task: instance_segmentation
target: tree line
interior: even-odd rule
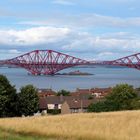
[[[32,115],[36,112],[38,111],[39,107],[39,98],[37,94],[37,90],[34,86],[30,85],[25,86],[21,88],[19,92],[17,92],[16,88],[10,84],[9,80],[4,76],[2,75],[0,75],[0,117],[12,117],[25,115],[24,116]]]
[[[111,93],[108,94],[105,98],[101,100],[96,103],[91,104],[88,108],[88,111],[91,112],[101,112],[116,111],[131,110],[135,110],[140,109],[140,97],[139,92],[140,94],[140,90],[139,88],[135,89],[134,90],[133,86],[126,84],[119,84],[121,85],[117,85],[112,89]]]
[[[26,116],[30,116],[37,112],[39,109],[39,99],[38,95],[37,90],[33,85],[22,86],[18,93],[15,87],[16,86],[12,86],[9,81],[5,76],[1,75],[0,76],[0,117],[11,117],[22,116],[22,115]],[[92,103],[88,108],[88,112],[103,112],[114,111],[129,110],[133,110],[140,109],[140,88],[134,89],[133,86],[126,84],[119,84],[121,85],[116,85],[112,90],[106,97],[95,103]],[[69,96],[70,94],[70,92],[69,91],[61,90],[55,95],[59,96],[61,95],[65,96]]]

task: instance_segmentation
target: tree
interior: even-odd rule
[[[22,115],[29,116],[27,115],[32,115],[38,111],[39,107],[39,98],[37,93],[37,89],[33,86],[32,85],[29,85],[22,87],[19,94],[19,104],[20,114]]]
[[[136,98],[138,99],[133,99],[130,105],[132,110],[136,110],[140,109],[140,98]]]
[[[89,104],[88,111],[89,112],[100,112],[107,111],[106,108],[107,110],[106,105],[104,101],[99,101],[99,102],[91,104],[90,106]]]
[[[136,92],[133,87],[127,84],[119,84],[121,85],[116,85],[112,90],[112,92],[105,97],[105,100],[95,103],[90,105],[88,109],[90,113],[91,112],[96,112],[111,111],[128,110],[139,108],[140,108],[140,100],[138,100],[138,96]]]
[[[18,101],[17,97],[16,90],[14,86],[12,86],[6,77],[2,75],[0,75],[0,117],[11,117],[16,116],[18,115],[17,106],[17,99]]]
[[[134,86],[131,86],[127,84],[119,84],[121,85],[116,85],[112,90],[111,95],[110,93],[107,97],[106,95],[106,102],[110,103],[114,105],[114,110],[124,110],[131,109],[131,105],[130,105],[132,100],[137,98],[138,96],[136,92],[133,87]]]
[[[138,96],[140,96],[140,87],[139,87],[134,90],[137,92]]]
[[[65,90],[60,90],[59,92],[58,90],[57,96],[63,95],[64,96],[69,96],[70,92]]]

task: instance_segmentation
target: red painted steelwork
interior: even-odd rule
[[[121,58],[113,61],[110,61],[106,62],[106,64],[119,66],[123,66],[132,68],[136,68],[136,69],[140,70],[140,53],[136,53],[138,54],[135,54]]]
[[[53,75],[59,71],[64,69],[67,68],[80,65],[91,65],[95,64],[102,65],[109,65],[124,66],[132,68],[136,68],[136,69],[140,70],[140,53],[135,54],[125,57],[116,60],[110,61],[88,61],[77,58],[69,55],[58,52],[51,50],[37,50],[30,52],[20,56],[11,59],[0,61],[0,65],[6,64],[9,65],[13,65],[24,68],[32,74],[35,75]]]
[[[89,62],[85,60],[80,59],[75,57],[58,52],[51,50],[36,50],[31,52],[30,52],[20,56],[16,57],[12,59],[6,60],[0,62],[2,64],[13,65],[24,68],[32,74],[35,75],[52,75],[61,70],[70,67],[80,65],[88,64]]]

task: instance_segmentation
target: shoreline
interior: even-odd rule
[[[93,75],[95,75],[90,73],[84,72],[82,72],[78,70],[70,72],[66,73],[57,73],[54,75],[69,75],[72,76],[70,75],[75,76],[82,76]]]

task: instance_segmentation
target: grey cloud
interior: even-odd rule
[[[118,33],[99,35],[92,35],[84,32],[76,31],[72,29],[68,28],[67,28],[45,27],[34,27],[36,28],[31,28],[24,30],[0,30],[0,50],[14,50],[13,53],[17,53],[16,49],[20,52],[27,52],[36,49],[51,49],[59,51],[65,53],[73,54],[77,56],[78,57],[83,57],[87,58],[102,59],[117,58],[122,55],[134,53],[140,51],[140,37],[136,35],[125,33]],[[123,37],[127,35],[127,38]],[[7,51],[7,53],[9,53],[10,54],[11,53]]]
[[[53,26],[57,25],[58,26],[67,26],[73,28],[73,27],[80,28],[100,27],[107,27],[124,28],[129,28],[134,27],[132,28],[140,27],[140,17],[132,17],[124,18],[116,17],[106,16],[95,14],[86,14],[82,15],[73,16],[67,15],[56,15],[55,18],[49,17],[48,16],[48,20],[44,21],[23,21],[18,23],[20,24],[29,25],[33,25],[37,26],[41,25],[43,26],[48,25]]]

